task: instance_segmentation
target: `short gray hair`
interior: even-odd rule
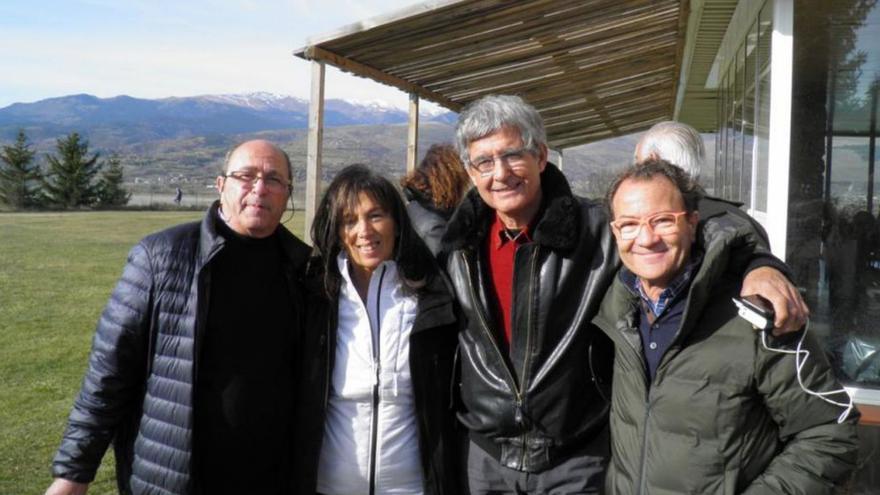
[[[546,145],[547,138],[542,118],[536,109],[518,96],[508,95],[488,95],[467,105],[460,113],[455,135],[455,147],[464,165],[469,166],[468,146],[471,142],[482,138],[503,128],[509,128],[518,131],[523,142],[525,148],[533,152],[539,151],[541,145]]]
[[[697,130],[689,125],[680,122],[670,121],[666,121],[653,125],[642,137],[637,145],[635,159],[637,163],[652,155],[678,166],[690,174],[694,180],[699,179],[701,169],[705,162],[705,148],[702,138]]]

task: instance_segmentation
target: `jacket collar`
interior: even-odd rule
[[[720,230],[711,237],[703,253],[701,262],[695,274],[686,295],[687,299],[685,317],[675,338],[676,342],[691,332],[702,313],[713,297],[719,284],[726,284],[731,282],[725,279],[730,253],[737,241],[737,232],[730,230]],[[630,340],[633,345],[640,345],[638,333],[622,332],[635,328],[635,314],[639,309],[639,295],[630,288],[625,281],[626,277],[616,276],[602,304],[594,322],[607,329],[614,329]]]
[[[426,210],[433,212],[447,219],[450,217],[454,210],[454,208],[446,209],[437,207],[434,203],[429,193],[426,193],[408,186],[403,189],[404,196],[409,203],[415,202],[416,203]]]
[[[557,167],[549,162],[541,174],[542,203],[532,237],[534,242],[555,250],[567,251],[575,248],[579,237],[580,213],[577,200],[573,195],[565,177]],[[464,199],[451,218],[442,242],[450,249],[455,250],[467,247],[478,248],[488,233],[496,212],[482,200],[477,189],[473,188],[466,195]]]
[[[412,329],[413,334],[423,330],[452,324],[457,321],[452,288],[445,276],[438,271],[420,291],[417,316]]]
[[[220,201],[216,199],[201,222],[199,244],[199,258],[204,265],[225,246],[225,239],[217,232],[216,222],[224,221],[219,216]],[[302,267],[309,258],[310,248],[286,229],[283,225],[279,225],[277,232],[283,255],[293,267]]]

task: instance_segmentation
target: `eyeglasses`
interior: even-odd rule
[[[667,235],[679,232],[679,224],[678,220],[682,215],[686,215],[688,211],[681,211],[677,212],[660,212],[646,217],[638,218],[632,218],[618,219],[609,223],[621,240],[632,240],[637,238],[643,225],[648,227],[654,234],[661,235]]]
[[[504,164],[515,170],[519,170],[527,166],[528,162],[526,155],[532,151],[524,147],[507,151],[497,156],[479,156],[473,159],[469,160],[470,166],[474,168],[484,177],[491,175],[494,172],[496,160]]]
[[[249,172],[235,171],[224,175],[224,177],[235,179],[240,182],[243,189],[250,189],[256,186],[257,181],[262,180],[266,188],[273,192],[281,192],[289,190],[291,186],[289,182],[285,181],[279,176],[272,174],[266,175]]]

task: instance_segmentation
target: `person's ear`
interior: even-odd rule
[[[543,172],[546,166],[548,158],[548,147],[544,144],[540,144],[538,147],[538,163],[539,171]]]
[[[699,223],[699,213],[696,209],[687,215],[688,226],[690,226],[692,234],[695,235],[698,223]]]
[[[469,166],[466,166],[466,171],[474,187],[477,187],[479,180],[481,177],[480,173],[473,167]]]
[[[223,191],[223,187],[225,183],[225,177],[218,175],[216,178],[215,182],[215,186],[218,191],[218,192],[222,193]]]

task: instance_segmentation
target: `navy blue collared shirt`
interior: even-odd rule
[[[681,324],[687,302],[687,293],[692,280],[700,265],[703,256],[699,253],[692,252],[683,272],[676,277],[661,293],[656,302],[651,300],[644,291],[639,278],[625,267],[621,269],[620,276],[626,287],[639,296],[641,305],[638,320],[643,352],[648,375],[649,383],[653,381],[661,359],[671,344]]]

